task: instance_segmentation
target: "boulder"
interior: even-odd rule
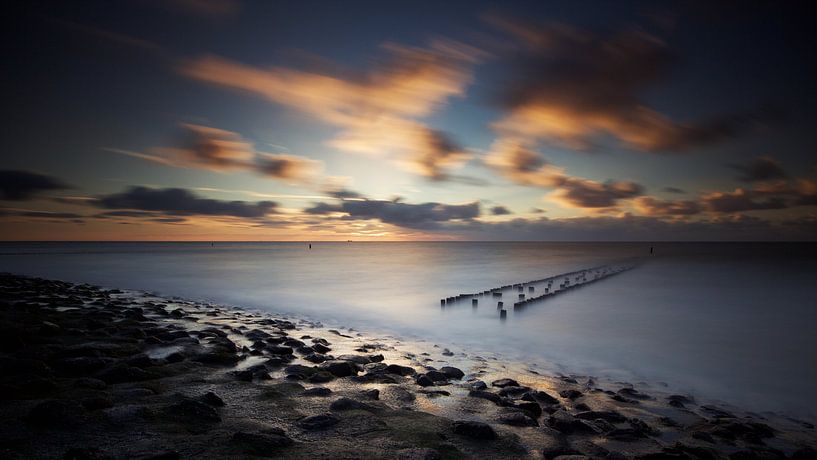
[[[491,440],[496,439],[497,435],[491,426],[483,422],[471,421],[458,421],[453,423],[453,433],[479,440]]]

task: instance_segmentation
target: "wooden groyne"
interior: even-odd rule
[[[539,279],[531,280],[519,283],[509,284],[473,293],[464,293],[441,299],[441,307],[452,306],[461,301],[471,300],[471,304],[475,309],[480,304],[479,299],[489,296],[497,300],[497,309],[504,320],[506,310],[503,307],[505,303],[502,299],[507,295],[510,297],[516,295],[513,307],[515,311],[523,309],[532,303],[544,300],[551,297],[626,271],[637,266],[631,263],[621,263],[601,266],[579,270]]]

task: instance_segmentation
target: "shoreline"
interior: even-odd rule
[[[536,374],[485,357],[459,356],[445,349],[374,339],[360,333],[328,328],[318,322],[141,293],[2,274],[2,396],[0,456],[7,458],[203,458],[283,456],[289,458],[553,458],[563,455],[584,455],[591,458],[779,458],[817,455],[817,435],[812,424],[780,416],[738,413],[694,401],[689,395],[669,395],[657,388],[646,391],[625,382],[605,382],[591,377]]]

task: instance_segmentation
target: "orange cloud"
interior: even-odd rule
[[[184,63],[179,70],[182,74],[206,82],[256,94],[276,103],[291,107],[341,129],[340,133],[328,142],[330,146],[352,153],[396,155],[418,173],[437,179],[444,177],[442,169],[460,163],[468,155],[418,120],[439,110],[450,97],[462,96],[472,79],[470,67],[482,56],[476,49],[461,44],[439,41],[426,49],[387,45],[391,58],[378,64],[371,71],[356,78],[277,67],[258,68],[211,55]]]

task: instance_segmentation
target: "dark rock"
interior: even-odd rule
[[[508,386],[500,389],[498,393],[501,396],[519,396],[529,392],[531,389],[528,387],[512,386]]]
[[[181,456],[180,452],[173,450],[162,452],[161,453],[142,458],[139,460],[180,460]]]
[[[628,398],[641,400],[652,399],[650,396],[643,394],[632,388],[621,388],[617,393],[623,396]]]
[[[524,411],[528,414],[535,419],[542,415],[542,408],[538,403],[534,402],[523,402],[516,404],[516,407]]]
[[[405,366],[402,366],[394,364],[391,364],[386,367],[385,372],[387,373],[399,375],[404,376],[408,376],[413,375],[417,372],[413,368]]]
[[[307,380],[312,383],[326,383],[333,380],[336,377],[330,373],[326,371],[318,371],[309,376]]]
[[[210,391],[199,397],[200,401],[211,406],[216,407],[221,407],[225,406],[224,400],[214,393],[215,392]]]
[[[423,387],[433,386],[435,384],[434,383],[431,378],[430,378],[426,375],[422,374],[418,376],[417,377],[415,381],[418,385],[419,385]]]
[[[515,380],[508,378],[501,378],[503,379],[496,380],[491,383],[492,386],[498,387],[502,388],[510,386],[514,386],[518,387],[520,385]]]
[[[576,419],[575,417],[563,410],[558,410],[548,417],[547,421],[547,425],[565,434],[578,433],[592,433],[597,431],[594,427],[582,420]]]
[[[379,400],[379,396],[380,392],[378,389],[367,389],[362,392],[364,396],[370,399],[375,400]]]
[[[316,387],[305,390],[301,395],[308,396],[317,396],[321,397],[328,396],[332,393],[331,389],[323,387]]]
[[[240,432],[235,433],[232,438],[232,442],[236,444],[245,452],[252,455],[264,457],[276,457],[280,455],[276,450],[283,447],[291,446],[295,442],[287,436],[282,431],[279,433],[269,433],[265,434]]]
[[[472,390],[476,390],[478,391],[483,390],[487,390],[488,387],[486,383],[480,380],[478,380],[468,381],[467,386]]]
[[[26,418],[27,422],[33,425],[69,429],[84,421],[86,414],[85,408],[79,403],[75,401],[57,400],[48,400],[40,403],[34,406],[29,412]]]
[[[479,440],[492,440],[497,438],[495,431],[486,423],[474,421],[458,421],[453,423],[453,433]]]
[[[574,400],[584,395],[580,391],[573,389],[566,389],[568,390],[563,390],[559,392],[559,395],[567,399]]]
[[[332,350],[332,349],[320,343],[316,343],[311,347],[314,351],[318,353],[323,354],[327,353]]]
[[[446,375],[450,379],[462,379],[465,375],[463,371],[455,367],[447,366],[443,366],[439,371]]]
[[[330,406],[330,410],[336,411],[357,410],[374,411],[377,409],[372,406],[346,397],[342,397],[332,402]]]
[[[347,361],[328,361],[320,365],[320,368],[325,370],[333,375],[337,377],[345,377],[357,375],[358,369],[356,365]]]
[[[440,371],[432,370],[427,371],[424,375],[434,382],[447,382],[448,378],[448,376],[444,373]]]
[[[798,460],[817,459],[817,449],[809,447],[802,447],[794,452],[791,457],[791,460]]]
[[[171,405],[165,408],[166,415],[175,419],[181,419],[186,422],[199,423],[216,423],[221,421],[221,417],[215,409],[209,405],[199,401],[185,398],[181,401]]]
[[[302,428],[310,431],[324,429],[337,424],[340,422],[339,418],[331,414],[321,414],[304,418],[298,421],[297,424]]]
[[[384,356],[381,354],[376,354],[378,355],[373,355],[369,356],[370,363],[371,362],[381,362],[384,360]]]
[[[406,449],[401,449],[398,453],[398,460],[441,460],[442,458],[439,452],[431,448],[410,448]]]
[[[610,439],[618,441],[627,442],[633,442],[647,437],[647,434],[640,430],[629,428],[617,428],[605,434]]]
[[[512,412],[514,413],[503,414],[498,417],[498,421],[501,423],[514,426],[539,426],[538,422],[534,419],[522,413],[518,412]]]
[[[90,378],[81,378],[74,381],[74,387],[79,388],[84,388],[88,389],[101,390],[106,388],[107,384],[103,381],[98,379]]]
[[[113,460],[114,457],[95,447],[87,448],[78,448],[74,447],[65,452],[63,455],[63,460]]]
[[[615,411],[585,411],[574,414],[576,418],[584,420],[590,420],[601,419],[606,421],[610,423],[621,423],[626,421],[626,417],[619,413]]]
[[[272,345],[265,348],[265,351],[271,354],[278,355],[292,355],[294,350],[290,347],[284,346],[276,346]]]
[[[496,404],[500,404],[502,399],[499,395],[486,391],[476,390],[472,390],[468,392],[468,396],[478,398],[485,399],[495,403]]]
[[[559,400],[554,397],[543,391],[533,391],[524,395],[521,399],[529,401],[538,401],[545,404],[558,404]]]

